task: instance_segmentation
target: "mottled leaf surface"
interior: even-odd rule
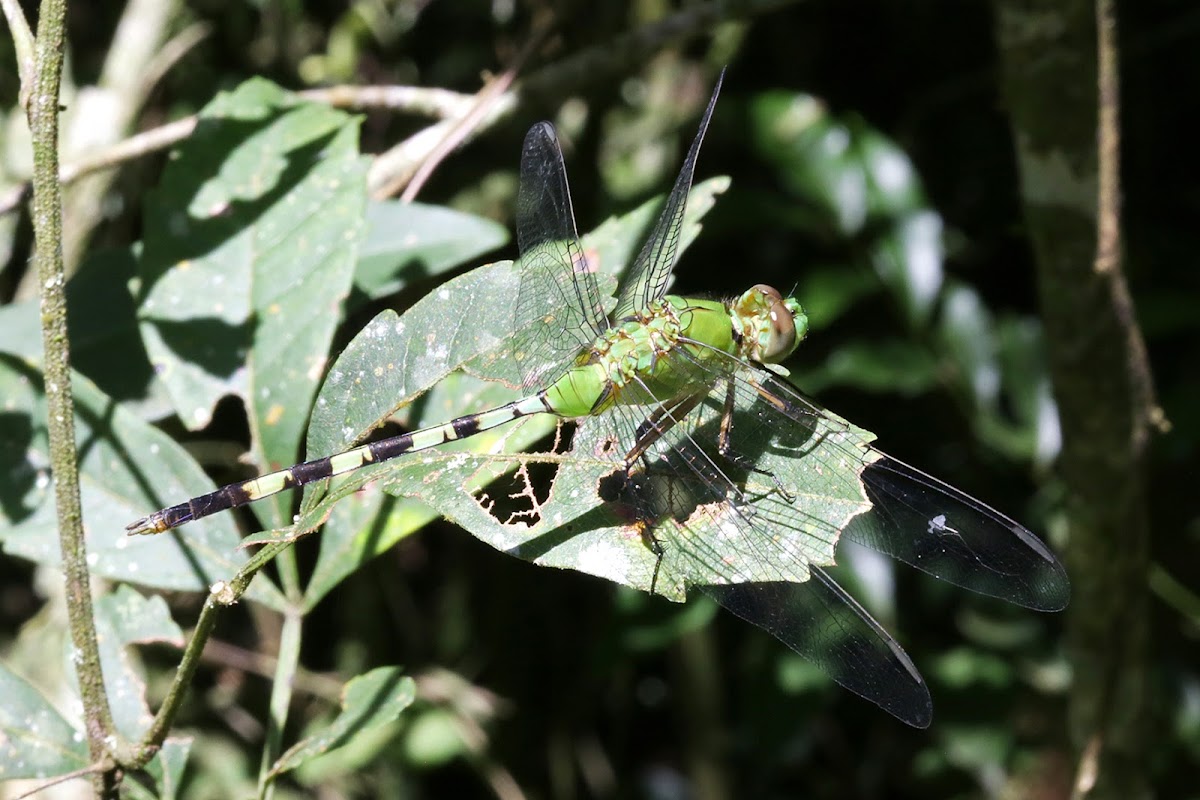
[[[147,352],[183,423],[194,430],[208,424],[217,400],[232,393],[247,401],[257,460],[270,467],[294,462],[312,398],[324,372],[330,343],[350,287],[365,226],[365,162],[357,153],[358,123],[354,117],[321,105],[302,102],[265,80],[251,80],[208,104],[193,135],[180,146],[146,208],[146,240],[138,271],[142,282],[138,317]],[[281,516],[284,503],[272,504]]]

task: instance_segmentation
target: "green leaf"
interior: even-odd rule
[[[334,480],[340,497],[345,495],[345,485],[352,487],[355,493],[334,506],[322,532],[318,562],[306,591],[306,603],[310,607],[339,582],[372,558],[386,551],[402,538],[420,529],[439,515],[418,499],[400,499],[384,494],[379,486],[364,483],[352,475]],[[495,407],[514,398],[514,391],[500,384],[485,382],[462,373],[453,373],[433,386],[411,410],[419,411],[409,421],[416,427],[439,424],[454,416]],[[499,430],[485,431],[466,441],[443,445],[447,452],[470,450],[488,451],[502,441],[511,440],[517,449],[526,447],[554,428],[553,419],[529,419],[518,433]],[[303,522],[297,529],[306,533],[307,525]],[[312,494],[319,497],[321,489]]]
[[[320,392],[312,416],[306,448],[310,458],[339,452],[362,438],[441,379],[475,357],[496,348],[512,330],[513,305],[497,298],[516,297],[517,275],[508,261],[468,272],[449,281],[411,307],[402,318],[391,311],[382,312],[356,335],[334,364]]]
[[[949,723],[940,732],[939,740],[940,748],[948,762],[969,773],[980,774],[1010,760],[1016,738],[1009,728],[1001,726],[967,725]]]
[[[171,617],[162,596],[144,597],[129,586],[119,586],[115,592],[101,596],[94,605],[97,636],[105,688],[116,729],[128,741],[138,741],[149,727],[153,718],[145,697],[145,681],[130,645],[163,642],[182,648],[184,644],[183,633]],[[146,767],[159,785],[153,794],[143,791],[143,796],[157,798],[170,797],[177,789],[191,744],[190,737],[169,739]],[[78,695],[73,646],[66,641],[66,671]]]
[[[400,667],[381,667],[352,679],[344,686],[341,712],[331,724],[319,733],[302,740],[282,755],[271,769],[271,777],[294,769],[309,760],[346,744],[355,736],[395,720],[415,699],[415,683],[411,678],[405,677]]]
[[[927,203],[919,177],[910,158],[896,142],[860,118],[856,117],[849,124],[854,140],[854,154],[862,166],[868,182],[870,213],[872,218],[902,218],[911,213],[925,210]]]
[[[365,226],[365,161],[357,153],[357,119],[322,105],[301,102],[269,82],[255,79],[213,101],[203,112],[195,133],[180,148],[147,203],[145,251],[139,265],[142,284],[139,318],[146,347],[183,423],[192,430],[207,425],[219,398],[233,393],[247,401],[258,462],[272,467],[293,462],[350,284]],[[282,518],[285,501],[275,503],[277,519]]]
[[[943,230],[941,216],[932,211],[926,210],[906,214],[894,220],[884,235],[877,238],[869,248],[869,256],[877,272],[899,301],[909,323],[914,326],[925,327],[942,291],[944,257],[942,236]]]
[[[774,166],[788,190],[804,205],[817,214],[814,221],[821,229],[844,237],[854,235],[862,229],[868,219],[869,203],[867,176],[853,153],[851,130],[831,116],[824,104],[809,95],[779,91],[761,93],[753,102],[751,115],[755,147],[761,156]]]
[[[948,288],[943,299],[939,335],[942,345],[963,378],[962,382],[976,405],[980,407],[994,407],[999,398],[1000,386],[996,338],[991,314],[974,288],[956,283]]]
[[[847,465],[842,440],[861,442],[860,460],[872,458],[865,446],[872,436],[834,417],[820,429],[767,430],[750,419],[734,420],[737,430],[758,431],[759,442],[746,435],[740,444],[755,455],[755,465],[803,497],[804,520],[770,487],[751,481],[747,490],[764,497],[757,506],[766,519],[787,522],[771,542],[732,541],[728,529],[740,521],[726,518],[724,508],[699,507],[682,525],[671,518],[653,531],[664,552],[661,566],[639,527],[610,504],[603,486],[621,464],[622,447],[613,444],[613,430],[628,428],[627,420],[616,420],[613,415],[628,413],[632,419],[645,419],[650,409],[620,410],[588,419],[575,434],[572,452],[520,453],[522,421],[516,423],[483,454],[454,451],[445,446],[356,471],[299,520],[300,531],[318,523],[324,508],[370,480],[379,480],[389,492],[421,500],[495,548],[541,565],[576,569],[638,589],[682,600],[690,586],[709,583],[806,579],[808,563],[831,564],[837,531],[869,506],[855,471],[849,480],[843,471],[859,469],[859,462]],[[697,416],[695,426],[716,429],[720,409],[706,407]],[[479,436],[453,445],[477,447]],[[548,495],[544,489],[545,477],[554,479]]]
[[[383,764],[397,765],[397,740],[412,718],[422,713],[415,707],[408,711],[398,720],[377,726],[361,733],[330,753],[316,756],[289,773],[290,779],[304,786],[314,789],[333,785],[345,780],[353,780],[364,774],[371,774]]]
[[[423,709],[414,715],[404,734],[402,741],[402,750],[406,762],[416,768],[429,769],[438,767],[470,752],[470,746],[464,738],[461,722],[448,709],[434,707]]]
[[[42,779],[81,769],[90,763],[88,749],[83,734],[69,723],[36,688],[0,664],[0,696],[5,699],[0,705],[0,781],[28,778]]]
[[[620,621],[614,627],[619,633],[619,641],[623,650],[636,653],[657,653],[678,641],[686,634],[702,630],[717,616],[719,605],[705,596],[697,597],[696,601],[683,606],[663,606],[641,591],[621,590],[616,593],[614,600],[614,612]]]
[[[508,243],[508,230],[503,226],[490,220],[444,207],[395,201],[369,202],[366,211],[367,232],[361,248],[354,276],[354,287],[367,298],[376,298],[394,293],[405,286],[435,276]]]
[[[236,550],[240,537],[230,516],[217,516],[193,523],[185,537],[174,533],[156,536],[128,537],[123,526],[151,508],[159,507],[166,501],[212,490],[212,484],[185,451],[167,436],[112,401],[81,375],[74,379],[81,489],[89,567],[94,575],[168,590],[207,591],[212,582],[229,579],[248,558]],[[61,563],[45,426],[46,407],[39,373],[7,356],[0,356],[0,396],[6,397],[6,412],[0,415],[0,468],[11,478],[0,483],[0,541],[6,553],[55,568]],[[283,598],[264,576],[252,582],[248,595],[275,608],[283,608]]]
[[[102,251],[88,258],[67,284],[68,322],[71,338],[72,366],[94,381],[102,391],[117,400],[143,400],[153,374],[137,329],[134,304],[128,285],[134,274],[137,256],[132,249]],[[165,410],[161,393],[153,406]]]
[[[823,103],[809,95],[776,90],[758,94],[752,104],[753,141],[760,155],[775,167],[782,181],[799,202],[818,212],[825,232],[849,238],[862,232],[870,220],[893,220],[923,210],[927,207],[920,181],[909,157],[897,144],[859,118],[834,118]]]
[[[1004,398],[1000,408],[1011,411],[1011,417],[1006,416],[1008,434],[996,446],[1021,459],[1032,457],[1037,465],[1047,469],[1058,456],[1062,445],[1062,432],[1047,363],[1043,328],[1037,319],[1029,317],[1005,316],[997,321],[997,337]],[[992,446],[993,440],[985,435],[984,441]]]
[[[334,365],[318,397],[309,431],[308,458],[339,452],[362,440],[372,429],[399,414],[431,388],[435,392],[422,403],[417,426],[440,424],[454,417],[495,407],[519,396],[512,388],[454,374],[459,368],[501,379],[510,372],[503,364],[505,341],[512,331],[519,279],[512,262],[499,262],[456,277],[413,305],[402,317],[385,310],[355,336]],[[359,496],[344,514],[329,514],[334,502],[361,489],[374,473],[362,470],[334,481],[328,496],[324,486],[310,486],[295,530],[302,535],[328,519],[322,539],[321,555],[305,601],[311,606],[354,569],[431,520],[434,515],[422,504],[406,501],[397,505]],[[613,272],[635,253],[661,201],[653,200],[626,215],[610,219],[582,240],[591,265],[598,269],[602,287],[611,294],[617,284]],[[554,430],[553,418],[525,419],[516,429],[487,432],[444,448],[445,452],[488,451],[503,443],[515,453]],[[712,179],[693,189],[682,240],[685,247],[698,235],[700,218],[712,207],[715,196],[727,187],[728,179]],[[270,533],[245,540],[259,542],[279,538]],[[398,517],[376,520],[372,508]]]
[[[827,328],[835,321],[853,308],[860,299],[879,290],[878,281],[866,270],[848,269],[845,265],[829,266],[813,265],[805,270],[795,295],[802,299],[803,307],[808,314],[812,328]]]
[[[973,404],[975,431],[989,448],[1005,452],[1012,458],[1024,460],[1035,456],[1042,463],[1049,463],[1057,454],[1061,441],[1061,434],[1044,356],[1041,328],[1033,320],[1010,317],[997,321],[973,288],[954,282],[944,292],[938,335],[939,344],[956,368],[957,384]]]
[[[787,503],[763,501],[769,518],[786,518],[792,525],[787,534],[740,554],[727,532],[732,523],[721,509],[702,508],[683,524],[669,519],[652,534],[665,552],[661,564],[642,529],[609,504],[603,484],[621,463],[621,447],[611,432],[629,429],[629,418],[618,420],[613,415],[628,412],[635,421],[647,418],[650,409],[622,409],[587,421],[576,434],[572,452],[563,453],[557,439],[549,452],[523,453],[530,442],[554,430],[557,422],[546,414],[523,419],[509,426],[381,464],[372,464],[336,480],[327,495],[311,491],[294,530],[300,535],[323,522],[333,504],[375,479],[390,493],[420,500],[497,549],[542,565],[581,570],[643,591],[651,590],[680,601],[692,585],[757,580],[804,580],[808,563],[832,564],[836,532],[868,506],[856,473],[822,475],[823,467],[840,463],[837,473],[858,469],[871,435],[831,416],[830,429],[777,432],[775,440],[758,442],[753,448],[760,467],[805,494],[810,521],[801,520]],[[431,386],[476,353],[489,355],[469,364],[482,373],[505,374],[506,341],[519,282],[511,266],[503,263],[466,273],[422,300],[401,318],[379,317],[346,350],[321,393],[310,438],[321,435],[317,417],[330,429],[322,441],[332,452],[357,438],[357,432],[376,425],[427,384]],[[865,446],[852,466],[836,443],[847,437]],[[462,394],[436,422],[473,410]],[[617,227],[606,239],[634,251],[637,236],[623,237]],[[645,222],[629,214],[617,222],[635,230]],[[696,424],[717,425],[714,409]],[[328,409],[340,409],[333,422],[323,422]],[[810,458],[784,457],[803,447]],[[497,403],[513,397],[510,391],[494,399]],[[746,429],[762,428],[746,419]],[[552,478],[549,495],[542,487]],[[444,313],[450,303],[456,313]]]
[[[163,598],[144,598],[131,588],[123,585],[114,593],[99,597],[94,607],[104,684],[116,728],[127,740],[138,740],[152,721],[144,696],[144,682],[131,662],[130,644],[163,641],[182,646],[182,633],[169,616]],[[21,778],[48,778],[79,769],[90,763],[81,719],[66,720],[33,686],[0,665],[0,695],[6,700],[0,706],[0,781]],[[146,768],[159,785],[153,796],[140,787],[133,787],[134,797],[174,798],[191,743],[189,738],[169,738]],[[79,708],[75,650],[68,636],[62,635],[63,662],[77,714]]]
[[[391,312],[383,312],[357,334],[335,363],[319,393],[305,448],[309,458],[336,453],[355,443],[452,372],[465,366],[486,377],[498,377],[481,356],[497,352],[512,333],[519,277],[511,261],[487,265],[450,280],[412,306],[401,318]],[[616,286],[615,273],[632,257],[653,220],[653,213],[661,201],[653,200],[624,216],[610,219],[582,240],[590,264],[603,277],[600,287],[610,295]],[[713,206],[713,198],[728,185],[728,179],[713,179],[697,186],[690,197],[682,243],[686,247],[699,232],[699,218]]]
[[[791,194],[795,208],[773,211],[772,215],[806,229],[819,239],[857,240],[880,277],[892,290],[912,325],[926,325],[941,290],[943,269],[942,218],[928,206],[916,171],[907,154],[896,143],[860,119],[835,119],[821,102],[807,95],[784,92],[760,93],[753,105],[754,140],[759,153],[773,166]]]
[[[172,800],[180,795],[184,772],[193,742],[192,737],[170,737],[165,739],[159,751],[145,769],[155,780],[154,800]]]

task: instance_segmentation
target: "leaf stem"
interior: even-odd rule
[[[273,797],[275,784],[272,769],[282,750],[283,737],[293,692],[293,686],[299,659],[303,614],[299,608],[294,607],[285,613],[281,634],[278,658],[272,688],[267,732],[260,764],[258,796],[261,800],[269,800]]]

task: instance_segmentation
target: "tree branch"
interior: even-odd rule
[[[1065,554],[1076,594],[1067,616],[1069,654],[1075,671],[1070,704],[1070,731],[1080,757],[1075,796],[1130,799],[1150,796],[1147,756],[1156,749],[1147,704],[1148,637],[1147,590],[1149,525],[1146,504],[1146,452],[1154,404],[1148,364],[1122,270],[1122,225],[1119,177],[1119,106],[1116,24],[1112,0],[1064,3],[1059,0],[997,0],[997,35],[1021,178],[1024,210],[1034,254],[1050,365],[1063,433],[1063,450],[1057,467],[1066,490],[1069,536]]]

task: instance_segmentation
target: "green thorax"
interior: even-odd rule
[[[645,384],[659,400],[665,402],[687,391],[688,378],[675,366],[676,358],[671,355],[678,348],[685,348],[691,358],[706,359],[712,357],[712,349],[734,354],[733,329],[728,305],[719,301],[701,300],[668,295],[615,324],[582,353],[577,363],[547,390],[547,399],[560,415],[577,418],[596,413],[613,404],[624,402],[645,402],[644,394],[624,391],[633,383]]]
[[[580,417],[594,414],[614,404],[647,402],[643,391],[626,391],[632,386],[645,386],[660,403],[710,388],[694,385],[705,363],[731,357],[765,363],[778,361],[790,354],[806,330],[807,323],[799,304],[766,287],[755,287],[733,301],[725,302],[667,295],[615,324],[583,352],[573,367],[546,390],[545,399],[563,417]],[[788,333],[782,343],[778,338],[781,325]]]

